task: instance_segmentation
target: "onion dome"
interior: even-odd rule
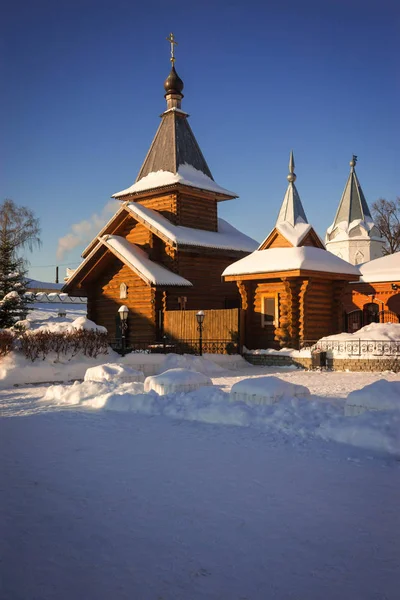
[[[178,94],[183,96],[182,92],[184,87],[184,83],[178,75],[173,65],[171,71],[164,83],[164,87],[166,94]]]

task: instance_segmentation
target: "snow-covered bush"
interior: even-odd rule
[[[13,349],[13,345],[15,337],[12,331],[4,329],[0,331],[0,356],[4,356],[6,355]]]
[[[121,365],[117,363],[105,363],[107,364],[100,365],[87,369],[85,374],[84,381],[101,382],[113,382],[117,383],[132,382],[144,382],[144,376],[143,372],[135,369],[127,365]]]
[[[51,331],[47,330],[27,331],[18,337],[18,342],[19,350],[24,354],[25,358],[29,359],[33,362],[39,358],[44,360],[49,354],[54,353],[59,360],[60,355],[72,357],[79,353],[92,358],[96,358],[99,354],[108,354],[108,347],[107,334],[102,331],[90,330],[85,329],[77,330],[72,329],[63,331]]]
[[[144,388],[147,393],[153,390],[160,395],[175,393],[188,392],[199,389],[200,387],[213,385],[211,379],[202,373],[183,368],[175,368],[166,371],[158,375],[147,377],[144,384]]]

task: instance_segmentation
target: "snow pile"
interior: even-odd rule
[[[27,329],[29,329],[29,333],[35,334],[37,332],[66,333],[72,333],[75,331],[94,331],[100,333],[107,333],[107,329],[105,327],[98,325],[86,317],[82,315],[74,319],[73,321],[69,320],[65,317],[48,316],[47,312],[40,318],[40,314],[31,316],[29,313],[26,320]]]
[[[89,368],[85,374],[84,381],[101,382],[144,382],[144,375],[142,371],[136,370],[129,366],[116,363],[107,363],[101,365]]]
[[[61,355],[59,357],[54,353],[48,355],[45,360],[38,360],[34,362],[15,352],[10,352],[7,356],[3,357],[0,362],[0,387],[3,388],[19,385],[33,383],[58,382],[65,382],[72,381],[76,379],[83,379],[88,368],[98,365],[103,365],[105,358],[104,354],[98,355],[95,359],[81,354],[71,358]],[[119,355],[109,348],[107,356],[112,360],[117,362]]]
[[[125,383],[118,386],[111,382],[105,382],[87,381],[81,382],[75,381],[73,385],[66,386],[62,385],[53,385],[48,388],[44,397],[43,401],[59,405],[79,405],[86,408],[100,409],[104,407],[108,401],[112,398],[111,405],[116,405],[119,397],[130,398],[136,398],[137,395],[143,393],[143,383]]]
[[[161,170],[156,172],[152,172],[135,183],[130,187],[117,193],[113,194],[114,198],[136,193],[146,190],[172,185],[177,183],[188,186],[211,191],[232,197],[237,197],[237,194],[221,187],[213,180],[201,171],[186,163],[179,166],[177,173]]]
[[[180,355],[171,353],[166,355],[159,372],[160,373],[167,371],[167,370],[179,368],[197,372],[209,376],[221,374],[224,369],[213,361],[211,357],[215,355],[208,355],[208,358],[186,354]]]
[[[105,327],[97,325],[97,324],[90,320],[85,317],[81,316],[74,320],[71,325],[75,330],[79,330],[94,331],[103,333],[107,333],[107,329]]]
[[[179,368],[175,368],[166,371],[156,376],[150,376],[146,378],[144,385],[144,390],[147,392],[153,390],[160,395],[164,395],[172,393],[187,392],[192,391],[204,386],[211,386],[212,382],[210,378],[203,374],[189,369]]]
[[[400,411],[400,381],[396,381],[390,382],[384,379],[382,379],[357,390],[351,392],[346,399],[345,412],[345,416],[353,416],[364,413],[366,411]]]
[[[102,383],[86,381],[66,386],[57,385],[48,388],[44,401],[64,407],[68,405],[78,406],[88,409],[98,409],[172,418],[227,426],[251,427],[260,430],[273,437],[279,436],[289,440],[319,438],[400,456],[400,411],[370,412],[357,416],[344,416],[343,402],[330,402],[319,397],[306,395],[308,390],[302,386],[298,386],[303,397],[283,395],[278,401],[272,404],[248,404],[240,401],[230,402],[230,395],[217,387],[202,387],[188,393],[177,392],[164,395],[157,394],[154,390],[144,394],[143,383],[128,383],[117,385],[111,381]],[[169,373],[168,380],[176,383],[179,379],[179,375]],[[194,372],[189,371],[186,375],[195,376]]]
[[[392,358],[400,355],[400,323],[372,323],[353,333],[342,333],[321,338],[317,344],[322,350],[326,350],[329,356],[338,358],[343,357],[357,359],[361,358],[378,359],[383,357]],[[385,342],[397,342],[397,344],[387,345],[385,348]]]
[[[338,415],[334,418],[322,422],[316,431],[316,435],[328,441],[333,441],[380,452],[388,453],[400,457],[400,412],[368,412],[357,416],[344,416]]]
[[[85,304],[75,304],[75,305],[60,303],[41,303],[37,302],[29,305],[30,310],[29,311],[24,324],[27,329],[36,329],[51,322],[57,323],[64,322],[72,323],[78,316],[86,317],[87,308]],[[58,315],[60,311],[67,313],[64,317],[59,317]]]
[[[247,404],[272,404],[279,401],[284,397],[292,397],[303,398],[310,395],[310,391],[307,387],[291,383],[274,376],[267,376],[263,377],[243,379],[232,386],[230,394],[231,401],[239,402],[243,402]]]
[[[243,350],[243,354],[264,355],[286,356],[297,357],[311,357],[311,352],[310,348],[304,348],[300,350],[295,350],[291,348],[284,348],[277,350],[271,348],[263,349],[259,349],[249,350],[244,345]]]
[[[321,338],[319,341],[356,341],[360,340],[383,341],[400,341],[400,323],[372,323],[365,326],[354,333],[342,333]]]

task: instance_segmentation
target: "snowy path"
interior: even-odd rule
[[[10,418],[0,420],[1,484],[1,538],[2,580],[0,597],[10,600],[64,600],[81,597],[90,600],[268,600],[272,599],[321,600],[397,600],[400,580],[400,540],[399,535],[400,463],[392,458],[370,457],[368,452],[333,443],[290,441],[247,428],[219,426],[140,415],[66,409],[62,410],[34,401],[43,394],[43,388],[30,387],[0,392],[0,400]],[[329,387],[330,396],[342,389],[339,381]],[[299,372],[286,372],[285,377],[301,377]],[[238,379],[226,377],[226,386]]]

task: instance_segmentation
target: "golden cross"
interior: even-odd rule
[[[175,41],[174,34],[172,33],[170,33],[169,37],[165,38],[170,42],[171,48],[171,56],[170,60],[172,64],[173,66],[175,61],[175,57],[174,50],[175,52],[174,46],[179,44]]]

